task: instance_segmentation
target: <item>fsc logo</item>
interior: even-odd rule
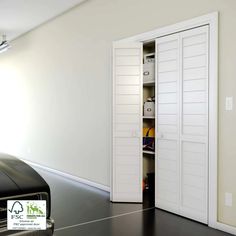
[[[13,200],[9,200],[7,203],[7,226],[8,230],[45,230],[46,228],[46,200],[30,201],[25,200],[23,201]]]

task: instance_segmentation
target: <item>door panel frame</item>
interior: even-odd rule
[[[116,156],[114,147],[115,137],[115,132],[116,134],[115,128],[116,128],[114,124],[116,123],[115,121],[116,113],[115,115],[116,99],[116,89],[117,85],[115,80],[116,76],[116,72],[114,68],[115,68],[116,64],[114,60],[115,58],[115,50],[118,49],[131,49],[135,48],[138,49],[142,47],[142,43],[138,42],[129,42],[125,43],[125,42],[121,43],[117,41],[118,42],[113,42],[113,50],[112,54],[113,62],[112,61],[113,69],[112,83],[113,88],[112,103],[113,104],[112,111],[112,148],[112,156],[110,164],[111,174],[111,182],[110,197],[110,201],[117,202],[131,202],[140,203],[143,201],[142,190],[142,174],[143,170],[142,151],[142,129],[143,125],[142,112],[143,95],[142,92],[139,96],[139,101],[140,105],[139,108],[140,112],[139,121],[139,133],[135,132],[133,133],[133,137],[139,138],[140,142],[139,143],[140,148],[139,151],[139,155],[140,161],[139,165],[140,169],[139,173],[140,177],[139,181],[140,187],[140,193],[141,193],[138,200],[132,198],[128,198],[122,199],[121,198],[117,199],[114,193],[115,185],[114,172],[115,174],[114,161],[114,157]],[[143,59],[143,50],[144,49],[140,50],[140,78],[139,91],[142,91],[143,83],[143,75],[142,77],[143,71],[142,65]],[[136,47],[133,46],[136,45]]]
[[[208,199],[208,225],[213,228],[215,228],[226,231],[232,233],[236,233],[236,228],[225,225],[219,222],[217,218],[218,198],[218,188],[217,184],[218,168],[218,12],[214,12],[209,14],[198,17],[175,24],[137,35],[117,41],[118,42],[144,42],[153,41],[157,38],[165,36],[171,34],[199,27],[205,25],[209,25],[209,168]]]
[[[180,190],[179,188],[176,196],[177,200],[176,204],[165,201],[162,199],[158,199],[157,194],[158,196],[158,188],[156,187],[160,183],[158,180],[158,167],[161,161],[161,157],[157,157],[160,150],[159,147],[159,140],[166,140],[167,142],[172,141],[176,142],[176,153],[175,151],[176,159],[176,166],[179,166],[180,158],[179,159],[180,145],[180,138],[179,140],[180,130],[179,122],[180,116],[180,102],[179,98],[180,76],[180,68],[179,70],[180,64],[180,59],[179,61],[180,53],[180,46],[179,48],[180,41],[180,37],[178,34],[169,35],[165,37],[157,38],[155,41],[155,57],[156,61],[155,66],[155,85],[156,95],[158,99],[158,88],[159,84],[158,75],[159,70],[158,69],[158,45],[176,41],[177,46],[176,51],[176,56],[177,68],[175,72],[176,74],[176,105],[174,105],[176,108],[176,113],[173,115],[177,116],[176,121],[177,132],[173,134],[167,133],[163,133],[158,129],[159,123],[158,125],[159,119],[159,107],[160,105],[157,99],[155,105],[155,130],[156,134],[155,147],[155,154],[156,152],[155,159],[155,206],[161,209],[163,209],[176,214],[180,215],[179,209],[180,197]],[[176,183],[179,187],[180,183],[180,170],[181,169],[177,168],[176,173]]]

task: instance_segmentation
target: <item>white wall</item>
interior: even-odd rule
[[[235,186],[236,172],[236,147],[235,143],[236,129],[236,111],[230,112],[224,112],[224,96],[236,96],[236,70],[235,66],[236,56],[236,33],[235,29],[236,21],[236,0],[181,0],[177,1],[167,0],[90,0],[59,17],[16,40],[9,52],[0,55],[0,104],[1,108],[0,125],[0,149],[20,156],[32,161],[109,186],[109,166],[111,137],[110,133],[111,111],[111,41],[126,37],[215,11],[220,11],[219,48],[219,178],[219,221],[236,226],[236,190]],[[233,192],[233,207],[224,207],[224,192]]]

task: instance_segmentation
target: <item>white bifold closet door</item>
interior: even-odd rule
[[[113,45],[113,157],[112,164],[113,168],[112,181],[112,189],[111,200],[115,202],[142,202],[142,102],[142,43],[119,44],[117,43]]]
[[[157,142],[156,149],[156,207],[164,209],[207,224],[208,214],[208,26],[203,26],[198,28],[189,30],[169,36],[162,37],[156,40],[156,90],[158,95],[156,105]]]

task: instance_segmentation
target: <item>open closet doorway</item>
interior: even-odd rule
[[[151,32],[115,42],[113,46],[113,145],[111,202],[128,202],[141,203],[145,202],[145,196],[150,201],[155,196],[155,207],[210,225],[216,220],[217,149],[217,32],[217,15],[213,14],[191,20]],[[155,79],[153,82],[152,73]]]
[[[155,88],[155,41],[151,41],[143,44],[143,91],[142,89],[143,95],[143,177],[142,175],[143,181],[143,201],[144,207],[151,207],[155,206],[155,132],[155,98],[156,100],[155,93],[156,95]]]

